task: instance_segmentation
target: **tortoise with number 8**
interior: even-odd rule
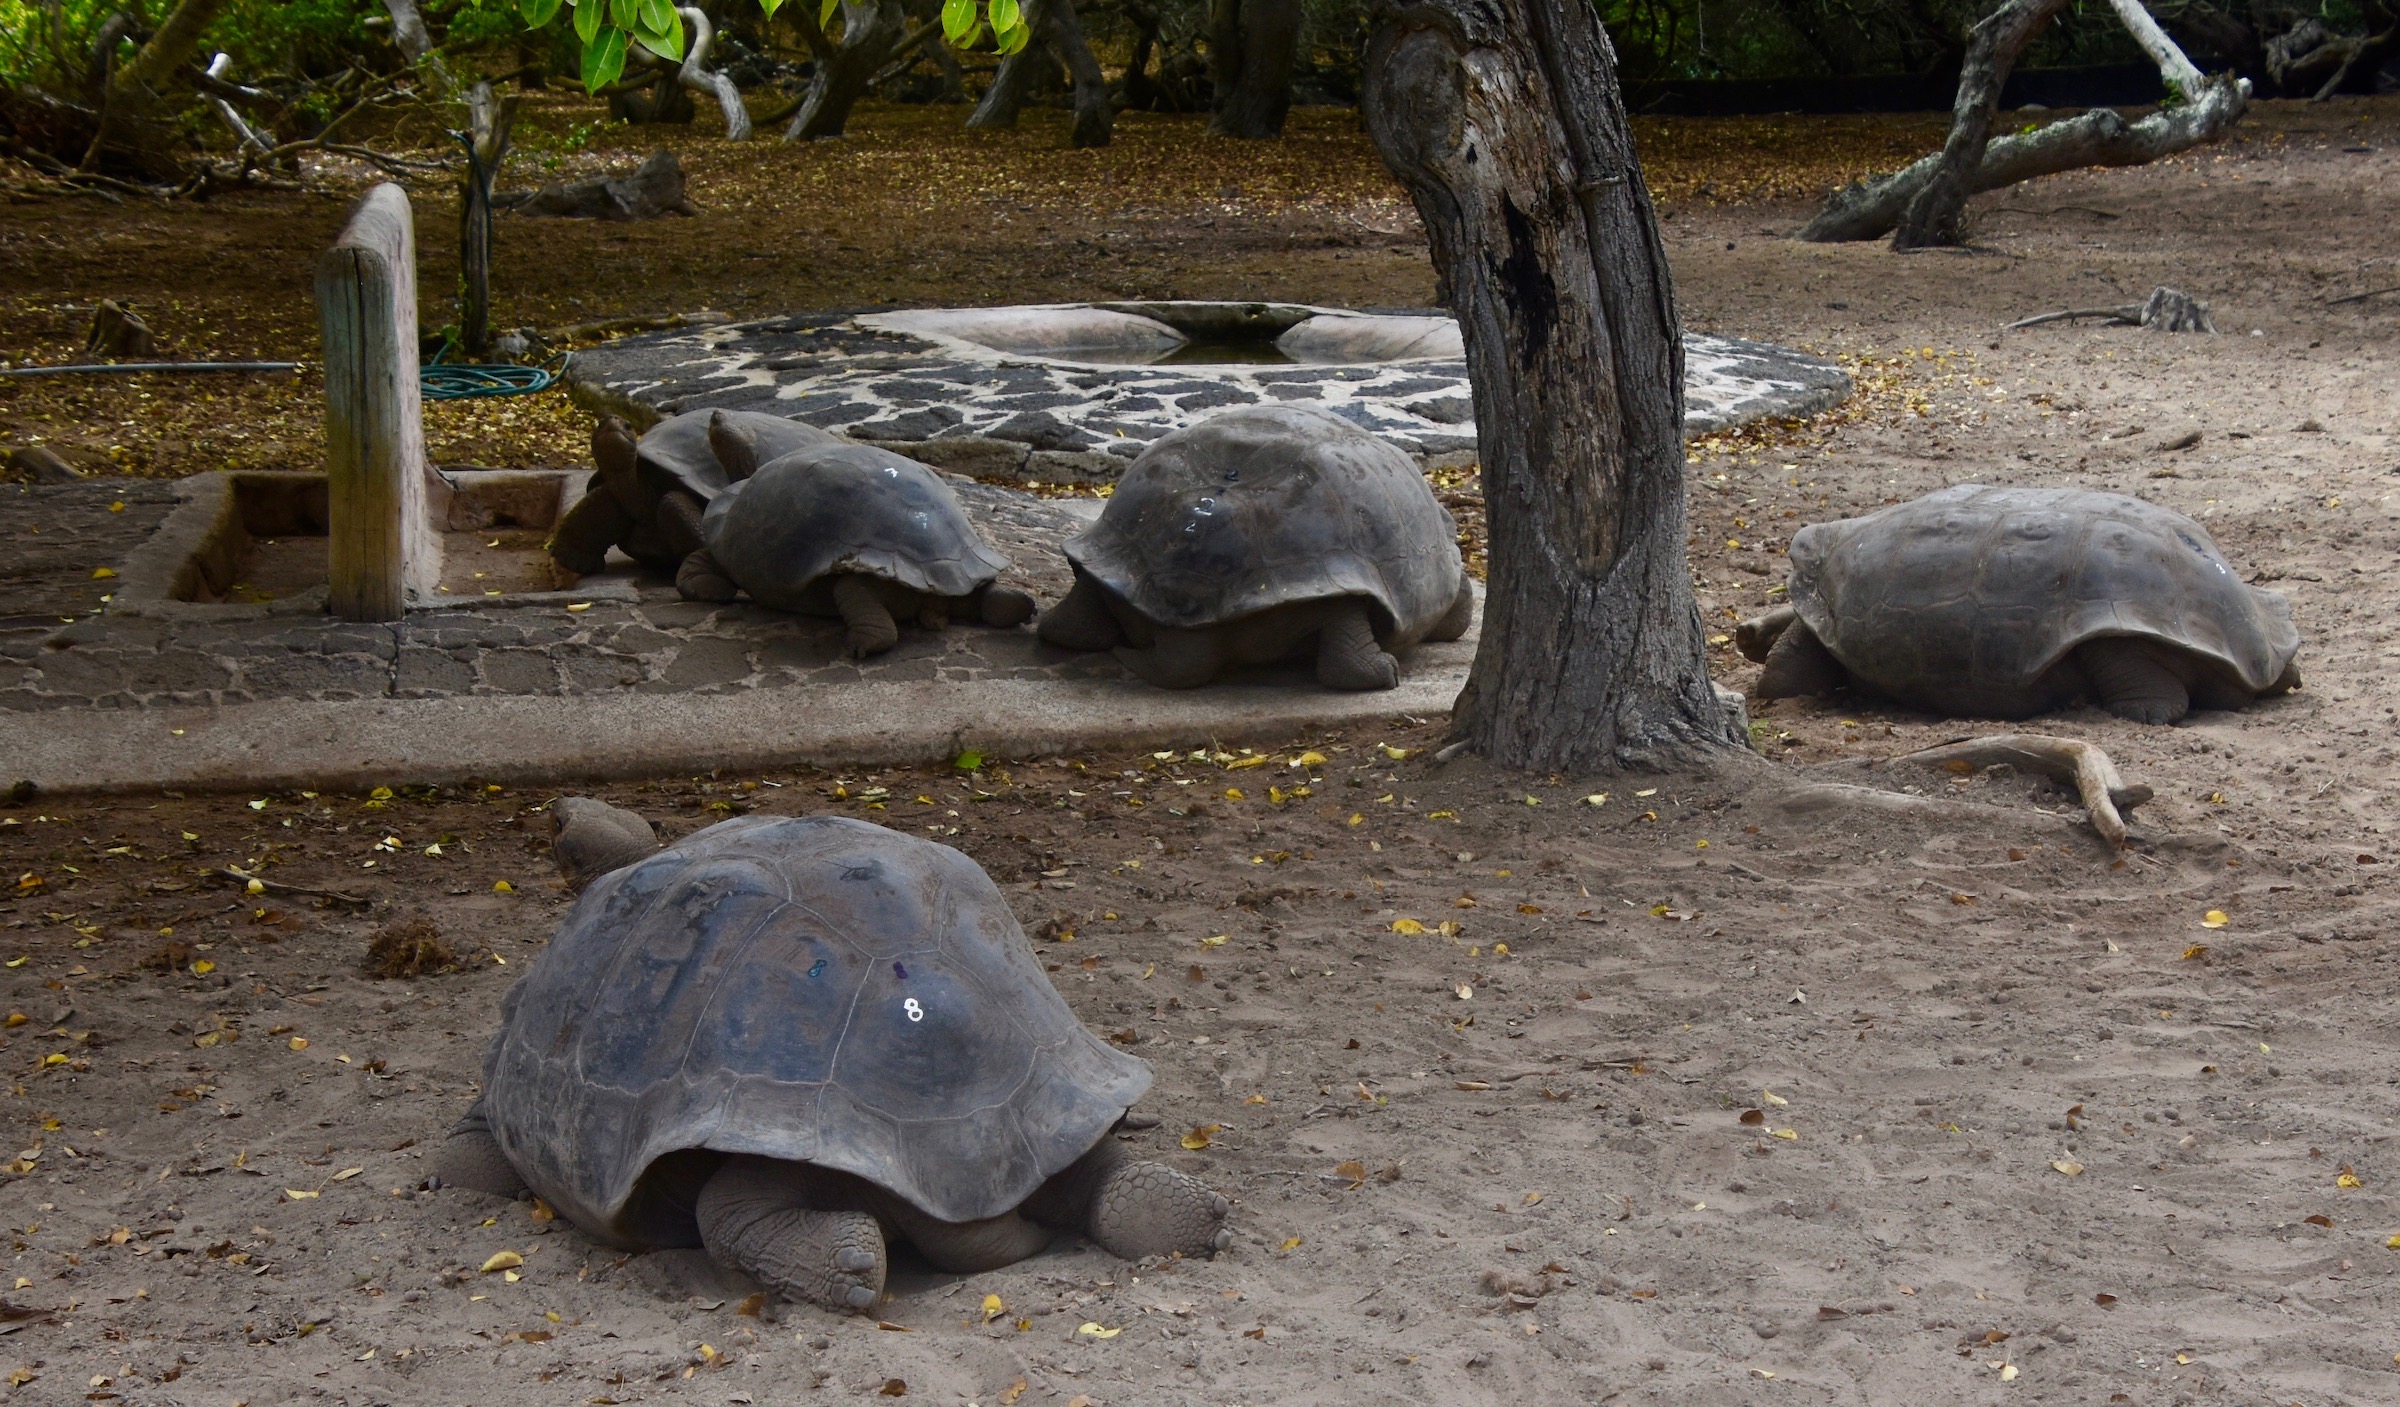
[[[582,895],[551,944],[505,1001],[480,1100],[443,1150],[443,1181],[500,1194],[536,1193],[595,1239],[634,1248],[696,1246],[787,1296],[850,1312],[868,1310],[882,1294],[888,1236],[902,1236],[939,1268],[963,1273],[1003,1266],[1042,1250],[1053,1228],[1077,1230],[1117,1256],[1206,1255],[1229,1244],[1226,1200],[1180,1170],[1132,1158],[1111,1133],[1152,1080],[1148,1066],[1083,1029],[1047,979],[997,887],[958,850],[838,816],[743,817],[708,828],[661,852],[638,816],[574,798],[556,809],[561,867],[572,876],[606,870]]]

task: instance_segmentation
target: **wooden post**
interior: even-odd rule
[[[333,247],[319,259],[315,284],[323,339],[330,530],[328,610],[352,621],[401,619],[411,597],[431,594],[441,574],[441,541],[428,519],[419,375],[413,225],[409,202],[401,186],[385,182],[361,199]]]

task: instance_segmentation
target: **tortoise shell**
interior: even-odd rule
[[[733,482],[710,448],[709,433],[711,417],[720,413],[757,437],[759,464],[796,451],[840,442],[833,435],[813,425],[762,412],[697,410],[676,415],[661,421],[639,437],[635,448],[642,487],[652,495],[681,487],[708,503],[727,490]]]
[[[1862,517],[1810,525],[1794,535],[1790,549],[1790,603],[1839,661],[1868,688],[1896,701],[1943,714],[2010,716],[2038,711],[2051,703],[2043,677],[2079,644],[2102,636],[2138,636],[2178,649],[2254,695],[2278,681],[2298,650],[2298,637],[2285,596],[2246,585],[2201,525],[2180,513],[2119,494],[2074,489],[1989,487],[1962,484]]]
[[[504,1005],[502,1029],[488,1056],[483,1105],[494,1137],[533,1190],[589,1233],[626,1246],[698,1245],[691,1199],[726,1154],[755,1154],[842,1170],[879,1185],[942,1221],[972,1221],[1009,1210],[1096,1144],[1151,1083],[1147,1063],[1115,1050],[1082,1028],[1045,975],[999,890],[972,860],[952,848],[838,816],[726,820],[592,884]]]
[[[919,462],[872,446],[836,442],[781,456],[719,496],[703,518],[702,539],[711,556],[756,602],[780,609],[802,611],[809,586],[834,573],[862,573],[938,596],[963,597],[992,582],[1011,563],[983,542],[948,484]]]
[[[1406,452],[1327,412],[1309,406],[1235,408],[1160,438],[1126,469],[1096,524],[1063,547],[1073,567],[1156,625],[1192,629],[1222,624],[1282,605],[1361,595],[1373,602],[1377,638],[1386,648],[1416,642],[1452,607],[1465,574],[1453,521]]]

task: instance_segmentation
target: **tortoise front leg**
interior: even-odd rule
[[[604,572],[607,553],[632,527],[634,519],[604,485],[594,484],[556,524],[546,550],[562,568],[579,576]]]
[[[1348,690],[1378,690],[1395,688],[1399,680],[1398,660],[1380,647],[1373,632],[1365,599],[1351,598],[1337,602],[1319,630],[1316,677],[1326,687]]]
[[[972,599],[973,610],[984,625],[996,628],[1013,628],[1033,619],[1039,608],[1033,598],[1024,592],[1013,588],[992,584],[978,590]]]
[[[2087,642],[2073,652],[2094,696],[2107,711],[2131,721],[2162,725],[2177,722],[2190,711],[2190,694],[2184,679],[2161,658],[2158,649],[2144,642],[2124,637],[2111,637]]]
[[[1812,629],[1795,617],[1775,638],[1766,653],[1764,667],[1754,689],[1754,696],[1762,700],[1798,696],[1821,696],[1831,694],[1846,682],[1848,673]]]
[[[874,1214],[838,1206],[843,1199],[826,1176],[803,1164],[741,1155],[729,1160],[701,1189],[695,1209],[703,1244],[717,1263],[749,1274],[781,1295],[845,1312],[867,1312],[881,1296],[888,1266],[883,1232]]]
[[[1040,1253],[1048,1245],[1049,1233],[1017,1211],[974,1222],[957,1223],[940,1221],[896,1197],[886,1195],[876,1198],[877,1214],[892,1225],[938,1269],[955,1274],[979,1273],[1015,1263]]]
[[[1110,649],[1123,641],[1123,634],[1099,587],[1079,573],[1068,595],[1041,614],[1036,627],[1038,637],[1045,643],[1068,650],[1091,651]]]
[[[703,548],[701,525],[706,506],[698,497],[687,490],[677,489],[662,494],[657,505],[657,530],[668,554],[680,561]]]
[[[453,1186],[510,1199],[522,1199],[530,1194],[526,1183],[506,1157],[490,1131],[480,1098],[448,1133],[436,1157],[435,1174],[443,1186]]]
[[[1225,662],[1221,627],[1197,629],[1158,628],[1150,648],[1137,648],[1129,645],[1116,648],[1113,653],[1122,665],[1138,677],[1155,686],[1170,689],[1184,689],[1202,686],[1216,677]]]
[[[740,587],[704,547],[688,555],[678,569],[675,582],[679,595],[688,600],[714,602],[732,602],[736,597]]]
[[[1086,1155],[1044,1183],[1021,1209],[1035,1220],[1079,1231],[1112,1254],[1129,1261],[1168,1253],[1200,1258],[1231,1246],[1233,1233],[1224,1224],[1231,1204],[1195,1178],[1163,1164],[1131,1157],[1113,1138],[1105,1138]]]
[[[846,646],[853,659],[890,651],[898,643],[899,631],[891,612],[870,578],[847,573],[835,576],[832,586],[833,600],[846,626]]]

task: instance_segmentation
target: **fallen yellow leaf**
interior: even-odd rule
[[[315,1190],[287,1189],[283,1190],[286,1198],[293,1201],[317,1199],[321,1194]]]
[[[981,1308],[985,1322],[989,1322],[1005,1313],[1005,1306],[1000,1296],[995,1293],[988,1293],[982,1298]]]
[[[2210,950],[2209,946],[2204,944],[2194,944],[2188,946],[2181,954],[2182,959],[2188,961],[2200,960],[2206,957]]]
[[[2084,1171],[2083,1164],[2070,1160],[2054,1160],[2049,1164],[2054,1170],[2066,1176],[2072,1177],[2081,1175]]]
[[[1297,1248],[1303,1244],[1304,1238],[1298,1235],[1286,1237],[1279,1245],[1279,1251],[1288,1252]]]
[[[1078,1334],[1100,1339],[1113,1339],[1123,1332],[1122,1327],[1106,1327],[1096,1322],[1086,1321],[1077,1330]]]
[[[1222,1130],[1223,1124],[1209,1124],[1194,1127],[1181,1136],[1178,1144],[1187,1150],[1196,1151],[1208,1148],[1211,1143],[1211,1135]]]
[[[2205,913],[2201,921],[2203,927],[2214,929],[2226,926],[2229,922],[2229,917],[2223,910],[2211,909]]]
[[[341,1170],[334,1174],[331,1180],[336,1182],[345,1181],[363,1174],[363,1167],[352,1166]]]
[[[2363,1187],[2363,1182],[2350,1165],[2343,1165],[2337,1177],[2337,1187],[2345,1189],[2358,1189]]]
[[[1425,933],[1425,927],[1422,922],[1413,918],[1395,919],[1391,926],[1392,931],[1407,936],[1416,936]]]
[[[512,1250],[502,1250],[491,1255],[481,1266],[481,1272],[487,1274],[521,1267],[524,1263],[523,1256]]]

